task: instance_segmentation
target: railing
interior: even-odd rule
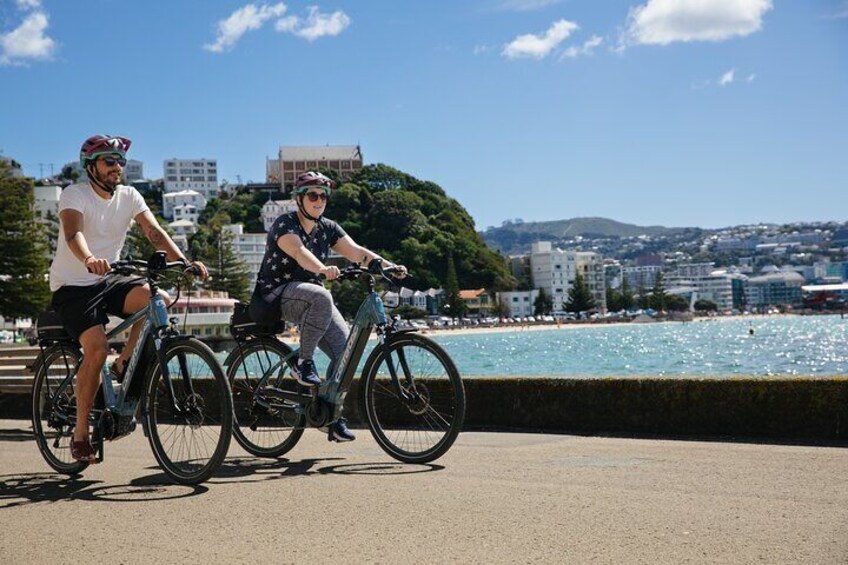
[[[17,347],[0,347],[0,393],[15,394],[30,393],[32,388],[33,380],[32,366],[39,352],[39,347],[21,346]]]

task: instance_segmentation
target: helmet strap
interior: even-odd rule
[[[111,197],[114,193],[116,187],[110,187],[102,180],[97,172],[95,163],[90,161],[86,166],[86,171],[92,184],[104,191],[108,193]]]
[[[303,199],[305,198],[305,194],[301,194],[296,196],[296,201],[299,211],[309,220],[314,222],[318,222],[321,216],[314,217],[308,213],[303,205]]]

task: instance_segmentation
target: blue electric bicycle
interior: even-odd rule
[[[339,418],[349,389],[373,328],[379,339],[366,361],[359,384],[359,417],[368,426],[377,442],[390,456],[405,463],[426,463],[441,457],[453,444],[462,428],[465,412],[465,392],[459,373],[449,355],[433,341],[415,333],[415,328],[402,327],[397,319],[387,319],[381,298],[375,290],[375,279],[394,284],[392,268],[383,269],[378,259],[366,269],[353,265],[342,270],[340,280],[363,279],[368,293],[357,313],[341,359],[320,387],[310,389],[299,385],[293,375],[298,353],[276,337],[283,327],[262,327],[249,318],[246,304],[237,304],[231,323],[231,332],[237,344],[224,363],[232,390],[234,413],[233,433],[238,443],[251,454],[263,457],[278,457],[294,447],[306,427],[325,428]]]

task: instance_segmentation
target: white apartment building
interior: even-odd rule
[[[169,193],[191,190],[201,193],[208,199],[216,197],[219,189],[217,171],[217,161],[213,159],[179,159],[174,158],[164,161],[163,167],[164,171],[164,192]]]
[[[162,197],[163,216],[167,219],[175,220],[175,210],[180,206],[190,205],[195,207],[194,212],[198,214],[207,206],[207,198],[199,192],[194,190],[183,190],[178,192],[164,193]],[[181,215],[188,213],[188,209],[182,208]],[[183,217],[179,219],[187,219]]]
[[[327,145],[323,146],[283,146],[279,148],[278,159],[266,159],[266,179],[268,183],[279,183],[283,191],[290,190],[299,174],[307,171],[325,168],[338,171],[343,178],[348,178],[355,171],[363,167],[363,158],[360,146],[336,146]]]
[[[197,206],[190,204],[184,204],[173,207],[173,219],[176,221],[186,221],[196,225],[198,222],[200,211]]]
[[[583,252],[565,251],[559,248],[553,249],[551,242],[537,242],[532,244],[530,260],[532,282],[534,289],[544,289],[553,299],[553,311],[564,311],[564,307],[568,299],[568,293],[579,271],[594,298],[598,311],[606,311],[606,299],[603,260],[602,256],[593,252]]]
[[[285,213],[295,211],[297,210],[297,206],[294,200],[280,200],[276,201],[270,200],[262,206],[261,214],[265,231],[268,232],[276,219],[281,215]]]
[[[497,293],[497,301],[509,307],[509,317],[525,317],[534,315],[534,306],[539,293],[539,289],[535,289],[527,291],[521,291],[501,292]]]
[[[249,279],[252,285],[257,279],[261,266],[264,255],[267,236],[265,233],[245,233],[243,224],[232,224],[222,228],[234,235],[230,243],[236,256],[245,263],[249,271]]]
[[[48,212],[52,213],[54,217],[58,218],[59,199],[61,195],[62,190],[60,186],[34,186],[34,196],[36,217],[43,219],[47,216]]]
[[[658,274],[662,272],[662,266],[650,265],[646,266],[626,266],[621,269],[622,279],[626,278],[631,289],[635,294],[641,286],[647,291],[651,290],[657,278]]]
[[[705,276],[668,276],[664,281],[664,286],[667,293],[682,295],[693,304],[698,300],[707,300],[716,304],[720,312],[733,310],[733,275],[722,271],[717,271]]]
[[[143,170],[143,162],[132,159],[128,159],[126,165],[123,170],[123,184],[129,184],[144,179]]]

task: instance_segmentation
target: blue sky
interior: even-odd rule
[[[183,0],[134,2],[113,1],[2,0],[0,10],[0,152],[24,163],[26,174],[39,175],[39,162],[58,167],[76,157],[81,140],[94,133],[122,134],[134,140],[130,156],[144,161],[147,177],[160,177],[164,158],[216,157],[220,179],[264,180],[265,156],[274,156],[280,145],[361,144],[366,162],[383,162],[440,185],[470,211],[479,230],[517,217],[529,222],[595,215],[642,225],[719,227],[745,223],[848,219],[848,0],[484,0],[420,2],[320,0],[316,3]]]

